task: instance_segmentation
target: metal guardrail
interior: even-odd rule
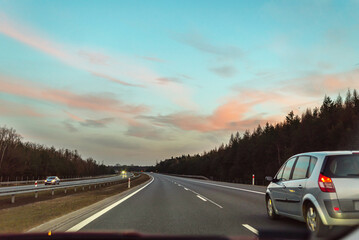
[[[135,175],[131,173],[131,176],[127,176],[122,178],[113,179],[103,179],[103,181],[96,179],[97,181],[96,182],[76,183],[72,184],[68,184],[64,186],[59,185],[49,186],[43,186],[35,187],[32,189],[23,189],[4,191],[0,192],[0,196],[11,196],[11,202],[15,204],[15,195],[23,194],[28,193],[33,193],[35,194],[35,198],[38,198],[38,193],[44,191],[51,191],[52,196],[53,195],[55,190],[64,189],[65,194],[69,188],[74,188],[75,193],[78,187],[82,187],[83,191],[85,187],[89,187],[89,190],[93,185],[95,189],[97,185],[98,186],[102,186],[104,184],[106,185],[125,180],[129,178],[132,180],[138,178],[140,175],[135,176]]]
[[[37,181],[38,183],[42,183],[46,180],[42,179],[33,179],[29,180],[17,181],[12,181],[0,182],[0,186],[3,185],[23,185],[27,184],[34,183]],[[61,178],[61,180],[62,182],[79,180],[94,179],[110,177],[116,176],[116,174],[111,174],[113,175],[109,175],[93,176],[87,177],[69,178]]]

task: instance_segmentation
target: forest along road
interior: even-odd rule
[[[242,236],[254,236],[261,229],[273,229],[285,231],[290,230],[305,230],[305,224],[300,222],[285,218],[274,221],[267,218],[264,196],[265,187],[190,179],[158,174],[149,174],[153,177],[153,181],[130,198],[122,202],[104,213],[95,215],[74,226],[70,231],[98,231],[102,230],[115,231],[131,230],[142,233],[179,234]]]

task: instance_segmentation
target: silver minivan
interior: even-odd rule
[[[359,224],[359,151],[334,151],[330,152],[313,152],[298,154],[288,159],[282,166],[274,178],[270,177],[265,177],[270,183],[267,188],[265,197],[268,215],[271,219],[275,219],[281,216],[285,216],[306,222],[308,229],[313,232],[318,236],[322,236],[329,229],[337,225],[354,225]]]

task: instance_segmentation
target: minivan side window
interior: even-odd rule
[[[311,157],[310,163],[308,171],[308,178],[310,177],[312,173],[317,162],[317,158],[315,157]]]
[[[290,177],[293,165],[294,165],[296,158],[290,158],[292,159],[288,160],[284,169],[284,171],[282,177],[282,181],[286,181],[290,179]]]
[[[275,178],[279,180],[282,178],[283,172],[286,164],[283,164],[283,165],[278,172]]]
[[[307,175],[307,171],[309,166],[310,160],[310,156],[299,156],[299,157],[294,168],[292,179],[294,180],[297,179],[305,179]]]

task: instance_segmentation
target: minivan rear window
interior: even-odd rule
[[[324,175],[331,178],[359,178],[359,156],[357,155],[340,155],[338,156],[328,156],[327,159],[324,170]]]

